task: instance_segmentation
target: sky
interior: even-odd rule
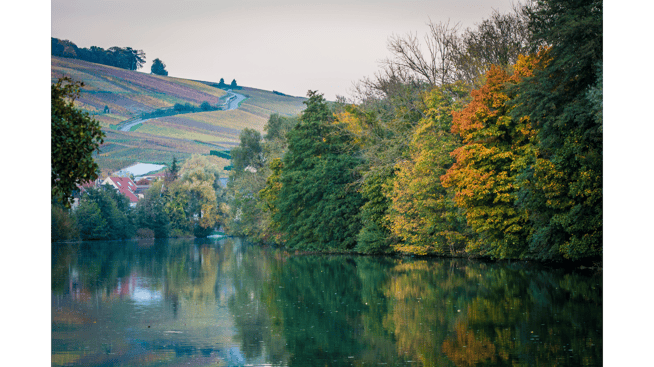
[[[351,97],[353,83],[373,75],[380,67],[379,62],[388,57],[387,42],[392,35],[401,36],[411,32],[423,38],[428,29],[427,22],[442,22],[459,23],[462,28],[473,27],[495,11],[508,12],[512,7],[512,0],[434,0],[430,1],[390,0],[303,1],[299,0],[243,0],[239,1],[209,0],[138,0],[52,0],[51,5],[51,37],[73,41],[78,47],[98,46],[106,49],[113,46],[130,47],[146,52],[146,64],[139,71],[149,73],[152,60],[159,57],[165,64],[170,76],[217,82],[223,77],[228,84],[235,79],[239,85],[277,91],[296,96],[306,96],[308,90],[316,90],[332,101],[337,95]]]

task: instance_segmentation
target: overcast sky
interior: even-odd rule
[[[228,84],[233,78],[240,85],[278,91],[297,96],[305,96],[309,89],[323,93],[331,101],[338,95],[349,97],[353,82],[374,74],[379,68],[379,61],[389,56],[386,46],[389,36],[413,32],[422,37],[427,31],[428,21],[459,23],[464,28],[473,26],[489,16],[494,9],[504,12],[511,10],[512,0],[435,0],[429,1],[385,0],[305,1],[299,0],[241,0],[237,1],[209,0],[79,0],[51,0],[51,36],[72,41],[80,47],[98,46],[106,49],[113,46],[128,47],[143,50],[146,54],[147,63],[140,71],[149,73],[152,60],[159,58],[165,63],[170,76],[219,82],[222,77]]]

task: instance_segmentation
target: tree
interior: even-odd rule
[[[280,180],[281,189],[274,205],[276,211],[272,214],[275,225],[283,231],[286,244],[289,248],[344,250],[353,248],[356,243],[356,236],[361,227],[358,217],[358,211],[363,202],[355,184],[358,178],[354,170],[361,161],[349,153],[350,137],[333,124],[333,117],[322,95],[309,90],[307,105],[301,116],[300,122],[288,134],[288,151],[284,157]]]
[[[512,75],[500,67],[494,66],[488,71],[485,86],[472,92],[473,99],[461,112],[455,112],[451,131],[460,135],[464,145],[452,151],[456,161],[442,178],[444,187],[454,187],[456,194],[455,199],[458,205],[465,209],[468,225],[480,235],[478,246],[468,246],[469,251],[497,258],[522,258],[528,254],[527,241],[531,228],[528,219],[528,212],[516,204],[517,194],[520,188],[517,178],[527,166],[529,159],[535,155],[535,146],[534,141],[537,131],[527,117],[511,117],[510,113],[513,107],[509,102],[511,98],[508,85],[520,82],[523,78],[531,76],[540,58],[546,55],[545,51],[537,56],[520,57]]]
[[[455,64],[453,56],[456,51],[458,40],[457,31],[458,25],[450,26],[449,22],[436,24],[429,22],[430,33],[425,36],[427,54],[423,54],[423,48],[416,35],[409,34],[404,37],[392,36],[387,44],[394,58],[383,61],[389,68],[413,75],[419,80],[431,86],[444,85],[451,82]]]
[[[204,101],[200,104],[200,107],[203,111],[207,111],[211,110],[212,107],[208,101]]]
[[[131,238],[135,235],[136,229],[134,225],[134,220],[129,205],[129,200],[112,187],[107,187],[99,189],[90,189],[82,196],[79,208],[74,213],[78,223],[81,239],[86,240],[98,240],[121,239]]]
[[[459,39],[457,48],[453,56],[455,68],[455,79],[465,81],[475,88],[479,88],[483,83],[483,77],[492,65],[507,69],[516,63],[519,55],[528,53],[531,34],[527,26],[527,19],[523,13],[524,7],[516,6],[513,12],[505,14],[494,11],[489,19],[485,19],[474,29],[467,29]]]
[[[155,58],[157,59],[154,59],[151,67],[151,74],[166,76],[167,76],[169,71],[165,70],[166,64],[162,62],[159,58]]]
[[[171,235],[177,237],[194,235],[198,237],[205,237],[212,232],[219,223],[218,197],[220,196],[221,187],[218,181],[219,168],[215,165],[205,156],[199,156],[195,155],[185,161],[179,172],[180,178],[174,181],[165,183],[166,187],[165,196],[165,212],[169,219]]]
[[[267,161],[270,161],[276,158],[282,158],[287,149],[287,133],[298,123],[299,119],[297,116],[291,117],[285,117],[275,113],[271,115],[267,123],[264,127],[265,134],[264,153]]]
[[[235,79],[233,79],[230,85],[230,88],[233,89],[237,89],[238,87]]]
[[[542,258],[556,258],[560,256],[571,259],[579,259],[602,256],[603,152],[603,133],[600,106],[603,47],[603,27],[602,0],[542,0],[526,10],[529,21],[529,27],[533,34],[532,49],[546,45],[551,47],[548,60],[544,60],[534,76],[517,85],[514,116],[527,115],[539,131],[538,155],[532,163],[532,169],[526,170],[521,177],[520,203],[529,213],[535,231],[529,239],[529,246]]]
[[[452,196],[441,183],[440,178],[451,166],[454,161],[450,153],[460,146],[459,140],[450,131],[452,119],[452,112],[460,108],[460,102],[467,88],[461,85],[436,87],[427,96],[426,117],[422,119],[414,133],[409,147],[410,157],[402,160],[396,164],[395,179],[390,183],[394,188],[386,194],[390,202],[386,217],[393,235],[403,241],[393,246],[397,251],[418,254],[436,253],[445,254],[464,247],[466,241],[465,220],[458,215]],[[458,94],[447,92],[456,90]]]
[[[177,162],[177,158],[174,156],[169,170],[166,176],[166,181],[170,182],[176,180],[178,177],[180,167],[178,166]]]
[[[84,84],[80,82],[74,82],[69,78],[65,77],[60,79],[55,83],[51,85],[51,195],[62,200],[69,207],[73,190],[85,182],[97,179],[98,164],[93,160],[93,153],[99,151],[99,147],[104,141],[104,134],[101,129],[99,122],[89,117],[88,113],[74,107],[74,100],[79,97],[80,89]]]
[[[152,230],[155,238],[167,238],[169,234],[170,228],[169,219],[165,210],[165,199],[162,194],[164,181],[160,180],[154,182],[146,192],[144,198],[139,201],[136,207],[136,220],[139,228],[146,228]]]
[[[231,150],[232,162],[235,171],[240,172],[249,167],[259,170],[264,164],[263,148],[261,144],[261,135],[257,130],[246,128],[240,132],[240,142],[239,146]]]

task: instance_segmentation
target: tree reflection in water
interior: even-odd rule
[[[297,366],[371,364],[440,366],[507,365],[559,365],[563,366],[602,365],[602,277],[562,271],[524,263],[487,263],[456,259],[424,259],[328,255],[292,255],[280,250],[252,246],[238,239],[217,240],[163,240],[147,244],[127,241],[52,245],[52,365],[174,365],[185,363],[236,365],[265,364]]]

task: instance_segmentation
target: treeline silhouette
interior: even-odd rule
[[[144,65],[146,58],[145,53],[141,50],[136,50],[129,47],[119,47],[115,46],[105,50],[101,47],[95,46],[88,48],[80,48],[74,43],[68,40],[61,40],[51,36],[51,55],[55,56],[78,59],[95,63],[131,70],[137,70]]]

